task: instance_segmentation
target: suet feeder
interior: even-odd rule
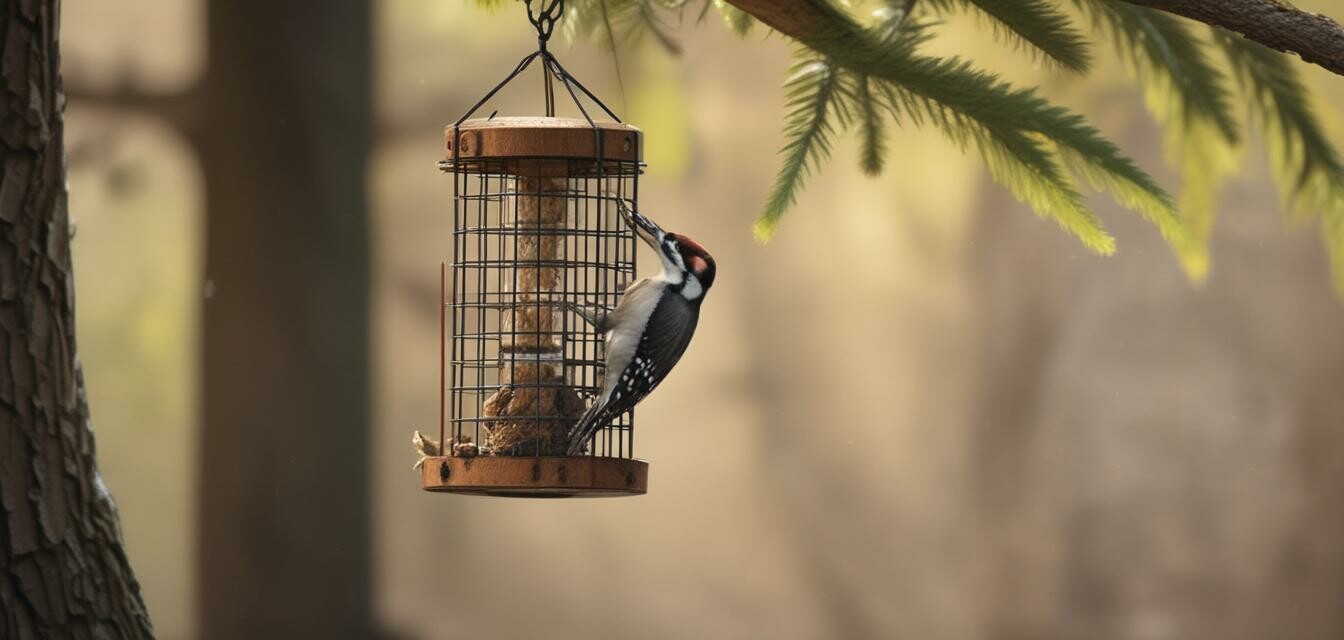
[[[601,389],[605,358],[603,337],[572,310],[576,305],[614,308],[636,272],[635,238],[618,213],[616,198],[637,201],[643,134],[620,119],[561,66],[545,45],[563,9],[563,0],[550,0],[536,14],[528,0],[528,14],[539,35],[539,50],[522,59],[513,72],[446,130],[446,158],[439,166],[453,181],[452,261],[441,270],[440,442],[422,462],[422,486],[427,491],[518,497],[638,496],[647,490],[647,463],[634,458],[633,411],[625,414],[597,433],[584,456],[565,456],[570,430]],[[541,65],[546,116],[471,118],[485,103],[534,63]],[[581,118],[555,117],[557,88],[574,101]]]

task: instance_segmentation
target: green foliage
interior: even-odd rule
[[[671,34],[676,25],[667,17],[674,12],[679,15],[686,6],[686,0],[567,0],[565,19],[561,22],[566,36],[571,40],[595,37],[607,45],[613,52],[623,46],[635,46],[651,35],[659,46],[675,56],[681,52],[681,46]]]
[[[754,21],[749,14],[728,4],[722,0],[712,0],[713,5],[722,15],[725,22],[729,29],[740,36],[745,36],[749,34],[752,28]],[[706,0],[706,6],[707,8],[711,0]]]
[[[1332,272],[1344,296],[1344,163],[1316,118],[1306,90],[1287,57],[1218,30],[1209,42],[1191,23],[1162,12],[1114,0],[1069,0],[1114,47],[1144,91],[1146,105],[1163,127],[1167,160],[1183,177],[1178,202],[1082,117],[1047,101],[1034,90],[1015,87],[961,57],[932,57],[918,51],[932,36],[933,18],[961,9],[984,17],[999,38],[1060,70],[1082,74],[1090,67],[1089,44],[1057,0],[886,0],[863,25],[850,14],[866,0],[844,0],[844,7],[821,0],[812,7],[822,14],[816,33],[804,35],[793,71],[785,85],[788,104],[780,169],[755,228],[759,238],[770,238],[809,177],[828,159],[835,135],[852,128],[860,140],[860,167],[871,176],[883,171],[889,125],[936,128],[953,143],[980,156],[993,178],[1044,218],[1049,218],[1098,254],[1114,253],[1115,243],[1078,189],[1079,178],[1150,221],[1170,244],[1192,281],[1206,278],[1219,188],[1238,168],[1243,125],[1235,110],[1230,72],[1265,131],[1275,173],[1289,207],[1301,218],[1318,221],[1332,260]],[[570,0],[565,29],[574,37],[598,34],[613,50],[649,34],[667,51],[680,51],[670,30],[683,21],[690,0]],[[722,0],[704,0],[693,9],[698,24],[715,9],[734,32],[748,34],[753,18]],[[1210,44],[1225,54],[1220,59],[1209,56]],[[488,6],[501,0],[477,0]]]
[[[1155,10],[1107,0],[1074,0],[1076,4],[1093,17],[1093,21],[1111,37],[1119,54],[1139,76],[1141,80],[1163,98],[1175,99],[1171,114],[1159,114],[1174,116],[1190,121],[1205,119],[1216,125],[1221,135],[1232,144],[1238,142],[1240,126],[1232,112],[1225,77],[1205,54],[1204,45],[1194,33],[1189,23]]]
[[[671,32],[686,20],[686,10],[691,6],[691,0],[567,0],[565,20],[561,23],[567,36],[571,41],[596,36],[614,52],[621,47],[638,45],[645,37],[651,35],[662,49],[674,55],[680,54],[682,48]],[[697,24],[705,21],[711,8],[717,10],[728,27],[737,34],[745,36],[750,32],[754,22],[750,15],[720,0],[703,0],[694,18]],[[479,4],[488,6],[501,4],[504,0],[476,0]]]
[[[861,155],[860,164],[865,173],[871,176],[879,175],[883,168],[883,160],[886,152],[885,141],[885,123],[882,115],[877,108],[877,103],[872,94],[874,81],[867,76],[859,76],[855,82],[855,101],[858,105],[859,117],[858,125],[861,144]]]
[[[1217,189],[1236,170],[1241,126],[1234,113],[1226,75],[1207,53],[1207,45],[1186,22],[1156,11],[1109,0],[1073,0],[1111,40],[1145,89],[1147,106],[1164,125],[1168,158],[1184,175],[1179,214],[1166,192],[1081,117],[1049,103],[1033,91],[1015,88],[960,58],[932,58],[915,52],[928,37],[928,24],[910,18],[915,2],[906,0],[878,14],[876,24],[866,31],[841,10],[832,6],[825,30],[803,43],[826,58],[846,85],[861,87],[848,95],[850,111],[860,114],[861,166],[867,171],[881,170],[880,158],[873,158],[882,130],[868,123],[877,101],[900,122],[934,125],[961,147],[978,151],[993,177],[1039,214],[1052,219],[1098,254],[1114,252],[1114,242],[1082,199],[1062,164],[1154,224],[1173,248],[1188,274],[1197,282],[1207,275]],[[1295,210],[1315,212],[1332,257],[1332,270],[1344,294],[1344,171],[1338,156],[1313,116],[1305,91],[1285,57],[1237,37],[1218,33],[1219,41],[1266,124],[1276,171]],[[1046,3],[1032,11],[1033,2],[1004,2],[1020,10],[1004,13],[998,2],[971,0],[923,0],[928,11],[941,12],[956,4],[975,7],[1000,23],[1022,41],[1066,69],[1085,67],[1067,62],[1068,23]],[[782,171],[774,191],[787,190]],[[781,211],[766,208],[776,225]]]
[[[916,126],[931,123],[962,149],[973,149],[979,153],[994,179],[1008,188],[1013,195],[1079,238],[1089,248],[1101,254],[1114,253],[1114,241],[1093,213],[1088,209],[1073,182],[1062,169],[1051,139],[1039,135],[1034,126],[1024,126],[1027,119],[1046,115],[1030,94],[1012,89],[972,70],[963,62],[920,58],[910,60],[909,76],[904,83],[887,80],[885,90],[890,108],[904,115]],[[991,109],[995,96],[1014,103],[1010,109]],[[1086,141],[1074,136],[1073,144],[1085,147]],[[948,84],[940,84],[949,79],[955,80]],[[922,68],[931,63],[935,68]]]
[[[1082,73],[1088,70],[1089,58],[1086,39],[1073,26],[1068,16],[1061,12],[1051,0],[926,0],[926,6],[937,12],[948,12],[956,5],[977,10],[990,19],[996,35],[1016,46],[1028,50],[1066,70]]]
[[[1205,45],[1187,23],[1155,10],[1106,0],[1075,0],[1075,4],[1091,16],[1095,25],[1113,40],[1118,53],[1144,87],[1147,107],[1165,127],[1164,144],[1170,164],[1178,168],[1184,178],[1178,206],[1188,231],[1184,239],[1172,243],[1184,269],[1193,280],[1202,281],[1207,275],[1210,261],[1209,246],[1216,209],[1216,193],[1222,182],[1238,168],[1239,125],[1233,113],[1226,78],[1205,53]]]
[[[797,193],[812,170],[816,169],[829,155],[835,124],[846,125],[849,116],[842,98],[844,91],[841,77],[829,62],[810,53],[802,53],[799,57],[785,86],[789,106],[785,127],[786,143],[782,150],[783,162],[763,212],[754,226],[758,238],[767,241],[774,232],[783,213],[795,203]]]
[[[1330,254],[1336,287],[1344,296],[1344,165],[1312,111],[1308,94],[1289,58],[1255,43],[1218,31],[1214,36],[1225,53],[1245,92],[1250,96],[1254,113],[1263,125],[1276,177],[1289,206],[1301,219],[1318,219],[1324,242]]]
[[[1066,161],[1094,185],[1107,190],[1122,204],[1135,209],[1155,224],[1171,240],[1182,238],[1183,229],[1169,197],[1155,182],[1079,116],[1050,104],[1032,90],[1017,89],[960,58],[935,58],[917,54],[915,50],[928,36],[928,24],[901,17],[901,27],[893,32],[886,23],[866,31],[838,10],[825,30],[804,44],[822,53],[841,71],[878,82],[886,99],[886,107],[918,127],[929,122],[962,148],[977,150],[994,177],[1018,198],[1080,239],[1089,248],[1104,255],[1114,252],[1114,241],[1080,195],[1073,181],[1061,166]],[[766,208],[777,219],[779,212]]]

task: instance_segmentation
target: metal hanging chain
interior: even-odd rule
[[[540,7],[539,11],[534,11],[533,0],[525,0],[528,19],[537,31],[538,37],[538,50],[542,55],[544,59],[549,57],[547,45],[557,22],[564,12],[564,0],[539,0]],[[543,69],[543,87],[545,108],[547,117],[555,117],[554,90],[551,73]]]
[[[564,12],[564,0],[540,0],[539,4],[543,5],[538,12],[533,10],[533,0],[525,0],[529,21],[536,29],[538,33],[539,50],[545,51],[547,42],[552,35],[555,25]]]
[[[558,79],[590,126],[596,127],[595,122],[582,104],[579,93],[585,96],[616,122],[623,122],[615,113],[567,71],[547,48],[547,44],[553,33],[556,24],[564,12],[564,0],[525,0],[529,21],[538,33],[538,50],[524,57],[510,74],[483,97],[453,124],[454,128],[460,125],[504,87],[531,65],[539,56],[542,60],[542,68],[546,113],[547,117],[554,117],[555,112],[553,80]]]

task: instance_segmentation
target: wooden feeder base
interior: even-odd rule
[[[645,494],[647,489],[648,464],[644,460],[590,456],[568,457],[517,457],[503,456],[447,457],[427,457],[423,464],[422,486],[426,491],[509,497],[615,497]]]

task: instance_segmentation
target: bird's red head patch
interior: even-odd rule
[[[688,237],[678,234],[668,234],[674,237],[678,243],[684,264],[689,271],[694,274],[704,287],[708,288],[713,282],[716,271],[716,265],[714,259],[704,247]]]

